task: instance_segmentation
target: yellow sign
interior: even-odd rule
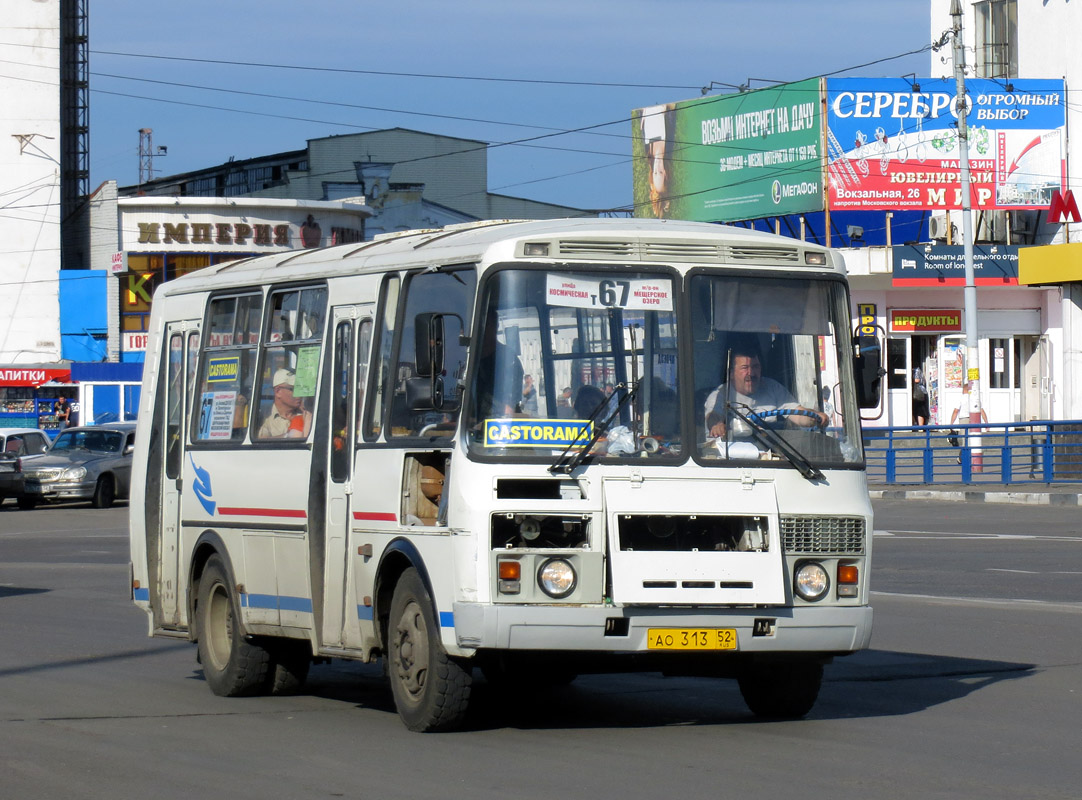
[[[979,368],[969,368],[967,373],[969,381],[975,381],[979,380]]]

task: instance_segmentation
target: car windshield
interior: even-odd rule
[[[120,453],[123,441],[123,435],[116,431],[88,430],[71,430],[60,433],[49,452],[81,450],[103,453]]]
[[[589,448],[591,457],[669,459],[680,457],[677,317],[674,296],[675,276],[662,272],[643,272],[626,269],[570,272],[538,269],[509,269],[496,272],[488,281],[479,310],[481,325],[470,354],[473,361],[467,436],[472,453],[488,457],[534,456],[552,459]]]
[[[743,459],[788,461],[804,471],[800,464],[860,463],[861,459],[859,417],[851,378],[846,293],[842,282],[781,277],[749,277],[701,273],[690,278],[688,296],[691,312],[696,433],[698,440],[697,456],[705,463]]]

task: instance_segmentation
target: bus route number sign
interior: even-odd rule
[[[665,279],[639,279],[609,278],[601,279],[579,275],[550,273],[546,277],[546,298],[549,305],[554,306],[584,308],[616,308],[642,310],[673,311],[672,282]]]

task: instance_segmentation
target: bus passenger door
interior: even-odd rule
[[[371,327],[370,310],[354,306],[333,308],[332,333],[330,411],[326,511],[326,529],[324,559],[324,587],[321,643],[332,648],[346,645],[346,627],[357,625],[356,615],[347,616],[347,591],[349,557],[347,551],[350,529],[350,503],[353,490],[353,471],[359,398],[358,375],[364,373],[367,362]]]
[[[188,419],[187,399],[189,395],[198,349],[198,321],[168,323],[166,327],[167,366],[164,474],[162,480],[162,533],[160,539],[159,562],[161,571],[159,585],[162,624],[167,626],[180,624],[178,594],[181,505],[184,446]]]

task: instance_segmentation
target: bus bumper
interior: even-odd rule
[[[738,652],[783,653],[805,652],[842,654],[864,649],[870,644],[873,614],[871,606],[722,609],[672,609],[563,606],[519,606],[454,603],[454,640],[463,655],[475,649],[619,652],[648,652],[647,633],[650,628],[708,629],[719,628],[735,629]]]

